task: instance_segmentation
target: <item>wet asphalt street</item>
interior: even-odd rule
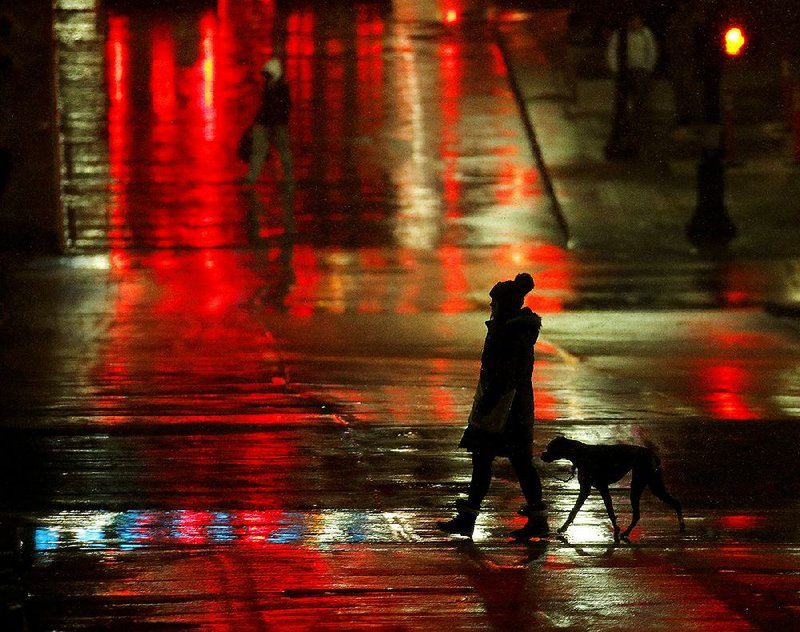
[[[7,261],[2,278],[2,421],[0,515],[3,630],[510,630],[790,630],[800,619],[797,447],[800,437],[799,339],[797,321],[772,317],[760,308],[766,291],[793,279],[793,261],[726,261],[657,256],[611,263],[602,251],[566,250],[528,143],[494,31],[476,7],[453,3],[462,19],[446,28],[446,4],[397,2],[391,15],[372,3],[319,10],[312,3],[284,12],[269,2],[219,2],[217,9],[175,14],[148,10],[96,12],[88,0],[59,12],[67,226],[73,252],[68,258]],[[663,462],[667,488],[683,503],[688,529],[679,534],[674,514],[646,491],[641,521],[630,542],[614,545],[601,500],[592,496],[565,537],[520,544],[508,540],[521,498],[508,465],[501,461],[473,542],[452,540],[435,530],[469,480],[468,456],[455,449],[471,404],[492,283],[528,269],[538,284],[528,304],[544,318],[535,371],[538,447],[559,433],[588,442],[635,442],[655,446]],[[246,169],[234,156],[238,137],[258,106],[257,68],[277,49],[285,52],[294,105],[291,123],[296,183],[281,183],[275,156],[254,189],[236,183]],[[578,493],[565,464],[538,461],[553,529],[561,524]],[[629,516],[626,480],[612,494],[623,524]]]

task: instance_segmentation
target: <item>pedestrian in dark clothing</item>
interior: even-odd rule
[[[499,456],[509,457],[528,505],[522,510],[528,518],[526,525],[510,534],[517,539],[524,540],[548,533],[546,509],[543,503],[540,478],[532,462],[533,444],[534,402],[532,383],[534,360],[534,347],[541,325],[541,318],[523,305],[525,296],[534,288],[534,281],[528,273],[520,273],[514,280],[499,282],[491,289],[491,319],[485,323],[488,329],[481,358],[480,378],[468,425],[458,446],[472,453],[472,475],[466,500],[456,500],[457,515],[451,520],[439,522],[439,527],[443,532],[471,537],[481,504],[489,489],[494,459]]]
[[[289,184],[293,179],[293,169],[288,127],[291,104],[289,87],[283,75],[281,64],[277,58],[272,58],[263,66],[262,71],[265,81],[261,104],[255,118],[252,130],[252,147],[249,164],[249,170],[245,182],[254,183],[258,177],[268,154],[270,145],[274,145],[278,152],[282,166],[284,180]]]

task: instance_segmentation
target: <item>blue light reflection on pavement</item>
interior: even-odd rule
[[[294,543],[322,548],[337,543],[352,544],[403,539],[417,539],[409,525],[414,516],[389,513],[358,511],[338,511],[306,512],[273,510],[222,512],[183,510],[158,511],[131,510],[122,512],[62,512],[43,517],[34,529],[34,549],[36,553],[46,553],[64,549],[83,549],[128,550],[169,545],[221,545],[237,543],[256,544],[260,543],[283,544]]]

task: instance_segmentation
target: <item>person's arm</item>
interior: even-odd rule
[[[483,389],[483,396],[477,407],[483,412],[488,412],[495,406],[502,396],[515,387],[519,367],[522,361],[522,348],[517,336],[513,336],[509,339],[506,339],[502,345],[482,368],[481,377]]]

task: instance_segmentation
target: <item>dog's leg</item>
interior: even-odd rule
[[[581,485],[578,497],[574,506],[567,519],[562,526],[558,529],[558,533],[564,533],[574,520],[578,512],[590,494],[591,488],[590,484],[581,482]]]
[[[632,510],[632,514],[631,523],[622,535],[622,539],[627,539],[631,532],[638,522],[640,518],[640,498],[647,484],[641,475],[634,474],[631,480],[630,498]]]
[[[598,486],[597,488],[600,493],[605,505],[610,520],[612,524],[615,542],[619,542],[620,536],[620,531],[613,508],[612,498],[611,497],[607,486]]]
[[[654,495],[673,508],[678,516],[679,528],[682,533],[685,529],[685,525],[682,513],[681,504],[666,491],[661,474],[661,470],[656,470],[649,484]]]

